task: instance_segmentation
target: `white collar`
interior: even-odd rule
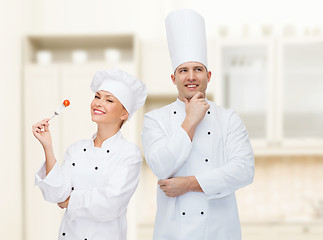
[[[121,139],[122,135],[120,129],[117,133],[112,136],[108,138],[104,141],[103,142],[101,146],[102,149],[108,149],[116,142],[120,139]],[[97,133],[95,133],[92,137],[91,145],[94,147],[94,141],[97,135]]]

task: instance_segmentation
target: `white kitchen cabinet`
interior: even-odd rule
[[[257,40],[253,41],[244,39],[240,40],[219,40],[217,44],[217,60],[216,83],[215,94],[217,103],[222,106],[233,109],[238,112],[247,128],[250,137],[255,148],[268,146],[274,140],[273,107],[273,95],[274,91],[273,87],[274,77],[273,71],[274,63],[274,42],[269,40]]]
[[[323,61],[323,38],[319,39],[280,39],[278,46],[279,53],[278,84],[279,95],[278,114],[277,122],[280,128],[279,131],[278,140],[282,142],[283,147],[288,147],[295,146],[298,148],[310,153],[323,153]],[[321,151],[317,150],[320,147]]]
[[[218,69],[216,77],[217,82],[215,90],[216,101],[221,105],[227,108],[232,108],[238,112],[246,126],[256,155],[266,155],[323,154],[323,103],[323,73],[322,69],[323,55],[323,39],[295,39],[291,38],[285,39],[280,38],[267,40],[237,39],[238,40],[222,39],[218,40],[217,47],[217,65]]]

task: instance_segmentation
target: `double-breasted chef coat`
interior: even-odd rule
[[[35,182],[40,188],[44,196],[45,200],[56,203],[65,201],[70,196],[68,207],[63,217],[59,232],[59,240],[125,240],[127,231],[126,213],[128,203],[138,184],[141,164],[142,160],[141,154],[137,146],[128,142],[124,139],[119,131],[118,133],[104,141],[100,149],[94,145],[95,134],[92,140],[82,140],[70,146],[66,152],[62,166],[57,163],[46,177],[46,163],[44,163],[36,174],[35,178]]]
[[[246,129],[244,125],[236,112],[222,108],[207,100],[211,107],[197,127],[192,142],[181,126],[185,118],[185,103],[178,100],[162,108],[150,112],[145,115],[142,137],[144,151],[147,163],[156,176],[160,179],[183,176],[195,176],[204,192],[189,192],[178,197],[167,197],[161,189],[157,188],[157,209],[153,240],[236,240],[241,239],[240,225],[235,195],[236,190],[252,182],[254,174],[254,157]]]

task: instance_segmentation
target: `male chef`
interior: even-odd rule
[[[157,209],[153,240],[237,240],[241,239],[240,225],[235,195],[235,191],[251,183],[254,175],[254,157],[246,129],[244,125],[236,112],[219,107],[213,102],[208,100],[205,95],[208,84],[211,78],[211,73],[207,68],[207,56],[205,26],[203,17],[193,10],[183,9],[170,13],[165,20],[168,44],[174,73],[170,76],[178,91],[178,97],[176,101],[159,109],[150,112],[145,115],[142,137],[144,151],[147,163],[158,179],[157,202]]]

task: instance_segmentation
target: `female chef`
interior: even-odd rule
[[[122,137],[120,129],[124,122],[131,117],[137,109],[144,105],[147,95],[146,86],[136,78],[120,70],[112,70],[110,71],[98,71],[94,76],[91,84],[91,88],[95,95],[91,105],[91,120],[97,124],[97,131],[91,140],[81,140],[72,145],[67,149],[62,166],[57,163],[54,155],[49,127],[49,119],[45,119],[32,126],[33,133],[43,147],[45,154],[45,161],[35,176],[35,182],[40,188],[45,200],[56,203],[62,208],[66,208],[61,225],[58,239],[79,240],[126,240],[126,217],[127,205],[139,182],[139,176],[142,159],[141,154],[137,146],[128,142]]]

